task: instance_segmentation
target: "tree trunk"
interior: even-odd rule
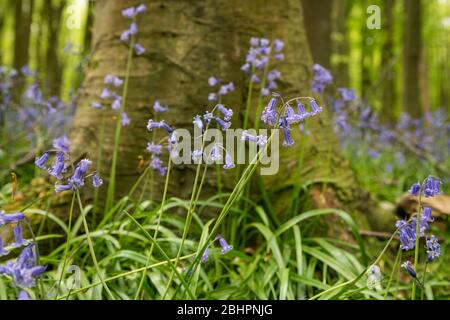
[[[395,80],[396,76],[393,62],[394,56],[393,52],[394,40],[394,25],[393,12],[395,4],[395,0],[384,0],[384,20],[385,40],[383,45],[382,58],[382,65],[385,69],[383,91],[383,102],[380,114],[382,120],[386,122],[390,122],[394,120],[395,112],[394,108],[396,99]]]
[[[30,38],[31,26],[34,4],[34,0],[16,0],[15,5],[15,31],[14,54],[14,68],[19,69],[28,64],[29,56],[29,46]]]
[[[330,57],[331,59],[332,41],[331,42],[332,21],[331,16],[333,0],[302,0],[304,11],[304,27],[305,29],[314,64],[315,62],[329,69],[331,68],[331,64]]]
[[[59,41],[60,27],[63,10],[65,6],[65,1],[46,0],[44,7],[47,17],[47,37],[48,43],[46,55],[46,74],[49,96],[59,96],[62,82],[62,68],[58,53],[59,47],[58,43]]]
[[[422,117],[422,103],[420,87],[420,68],[422,47],[421,26],[421,0],[404,0],[405,13],[404,38],[404,64],[403,95],[403,111],[408,112],[414,117],[418,118]]]
[[[336,62],[333,65],[333,71],[335,82],[338,87],[349,87],[349,48],[348,35],[347,20],[350,10],[351,2],[347,0],[333,0],[333,13],[334,29],[332,35],[333,48],[332,52]]]
[[[286,97],[309,95],[309,91],[312,62],[303,26],[301,1],[295,0],[269,1],[242,1],[238,0],[206,1],[187,1],[153,1],[148,4],[148,10],[139,22],[140,31],[138,40],[147,50],[143,56],[134,58],[131,75],[126,110],[132,121],[130,126],[123,128],[120,146],[117,179],[117,193],[122,196],[129,190],[141,172],[139,161],[140,156],[148,157],[144,148],[152,136],[146,131],[146,120],[154,117],[150,106],[156,99],[171,107],[171,111],[164,115],[164,119],[176,128],[192,128],[192,116],[202,114],[209,108],[205,106],[209,90],[207,79],[213,75],[236,84],[236,91],[223,102],[236,111],[233,121],[234,128],[239,128],[246,99],[246,79],[240,68],[244,61],[250,37],[255,36],[283,39],[286,44],[285,51],[286,61],[272,65],[283,73],[282,81],[278,90]],[[336,206],[346,206],[360,222],[366,223],[372,209],[370,197],[360,189],[347,163],[341,154],[330,124],[327,112],[317,119],[312,119],[307,123],[311,134],[302,136],[295,130],[296,145],[282,150],[280,158],[280,171],[277,175],[264,177],[265,184],[270,187],[270,195],[276,200],[276,209],[281,212],[286,208],[286,197],[292,196],[292,186],[299,183],[312,185],[311,192],[317,206],[323,206],[323,199]],[[102,88],[105,75],[112,74],[124,77],[126,68],[127,46],[118,40],[122,31],[128,27],[129,22],[121,17],[121,10],[130,5],[135,5],[135,1],[97,1],[96,16],[93,31],[93,59],[86,75],[71,134],[74,158],[86,153],[96,164],[99,147],[103,155],[100,165],[100,172],[107,181],[111,165],[116,113],[109,110],[95,110],[90,107],[91,101],[97,101]],[[169,195],[187,198],[192,191],[194,166],[176,166],[171,175]],[[213,195],[216,190],[214,173],[206,179],[205,194]],[[299,159],[301,139],[305,139],[304,164],[300,173],[295,174]],[[159,177],[154,181],[155,197],[159,201],[164,178]],[[228,173],[225,178],[225,184],[228,189],[233,187],[234,173]],[[104,118],[105,124],[103,141],[101,141],[101,124]],[[324,190],[325,197],[315,197]],[[323,188],[323,181],[327,181],[327,188]]]

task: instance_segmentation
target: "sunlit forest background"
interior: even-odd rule
[[[132,0],[0,0],[0,227],[5,228],[0,237],[1,264],[17,257],[19,248],[39,245],[41,269],[36,286],[33,277],[24,285],[0,266],[0,298],[65,299],[324,299],[448,299],[450,295],[450,258],[444,254],[449,243],[450,198],[445,195],[450,179],[450,0],[282,0],[243,4],[219,1],[225,12],[223,18],[214,8],[214,1],[142,1],[147,9],[132,19],[139,24],[139,36],[146,52],[135,53],[118,44],[121,30],[128,27],[124,9],[142,4]],[[295,139],[297,148],[287,151],[279,179],[252,177],[249,169],[237,166],[236,179],[213,168],[200,180],[198,171],[165,167],[161,176],[144,168],[157,169],[144,148],[154,133],[143,136],[148,119],[161,120],[154,105],[168,105],[167,122],[191,125],[195,113],[202,114],[216,101],[207,98],[212,76],[235,83],[220,103],[235,109],[236,126],[259,129],[261,114],[248,116],[245,107],[261,111],[271,98],[257,90],[248,98],[255,86],[237,66],[244,65],[251,37],[281,38],[286,61],[272,61],[281,72],[280,83],[270,90],[282,95],[314,97],[324,111],[318,119],[306,120]],[[55,195],[53,181],[35,165],[46,151],[60,148],[62,136],[70,141],[71,156],[65,170],[74,169],[85,156],[93,160],[93,167],[106,183],[100,189],[72,190]],[[115,74],[129,87],[126,118],[90,108],[99,100],[104,76]],[[430,259],[431,241],[431,232],[439,239],[439,259]],[[405,247],[406,227],[396,220],[411,223],[412,247]],[[17,227],[27,218],[24,234],[28,242],[17,242]],[[313,90],[309,84],[332,75],[323,90]],[[434,176],[437,191],[428,197],[426,177]],[[427,225],[415,243],[416,220]],[[9,221],[5,214],[23,212],[27,217]],[[200,48],[185,49],[191,38],[201,43]],[[243,22],[247,16],[262,25],[250,27]],[[3,253],[3,244],[16,236],[15,242]],[[417,194],[411,186],[426,180]],[[205,249],[210,250],[209,265],[204,261]],[[258,7],[253,16],[244,10]],[[430,207],[433,215],[425,219]],[[6,225],[12,221],[14,231]]]

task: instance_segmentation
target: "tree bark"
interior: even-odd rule
[[[404,62],[403,97],[403,111],[408,112],[414,117],[421,118],[423,113],[422,108],[422,103],[420,87],[420,69],[422,46],[422,38],[421,33],[422,29],[421,4],[421,0],[404,0],[405,15],[404,34]]]
[[[394,55],[393,51],[394,41],[394,25],[393,12],[395,4],[395,0],[384,0],[384,22],[385,37],[382,54],[382,65],[385,69],[383,91],[383,100],[382,109],[380,113],[381,119],[386,122],[390,122],[394,120],[395,114],[395,110],[394,110],[396,98],[395,81],[396,71],[393,63]]]
[[[317,63],[329,69],[331,68],[331,60],[330,62],[332,46],[331,36],[332,28],[332,21],[331,17],[333,0],[302,0],[304,12],[304,27],[306,31],[308,41],[314,63]]]
[[[336,61],[334,64],[334,57],[332,62],[333,68],[333,73],[336,85],[340,87],[349,87],[349,48],[348,35],[347,20],[351,7],[351,1],[345,0],[333,0],[333,16],[334,26],[332,34],[332,41],[333,47],[332,52]]]
[[[46,55],[46,76],[48,88],[48,94],[51,96],[59,96],[62,82],[62,67],[58,52],[59,48],[58,42],[59,42],[60,27],[62,14],[66,3],[65,1],[46,0],[45,2],[44,9],[47,16],[47,39],[48,43]]]
[[[303,25],[301,1],[295,0],[269,1],[244,1],[236,0],[206,1],[187,1],[153,1],[148,3],[148,9],[139,22],[140,31],[138,40],[148,51],[141,57],[135,57],[132,69],[126,111],[132,120],[131,125],[123,129],[121,138],[117,178],[119,195],[124,195],[134,183],[141,172],[139,161],[140,156],[148,157],[144,148],[152,136],[146,131],[146,120],[154,117],[150,106],[156,98],[171,107],[171,111],[164,115],[164,119],[176,128],[192,128],[192,117],[196,114],[202,114],[212,106],[205,107],[209,89],[207,79],[212,75],[235,83],[236,91],[223,102],[236,110],[232,125],[239,129],[245,104],[247,79],[239,68],[244,62],[250,37],[257,36],[282,39],[286,42],[284,63],[274,62],[273,67],[279,69],[283,75],[278,91],[286,97],[309,95],[312,62]],[[301,135],[297,129],[293,136],[297,143],[291,148],[282,149],[280,159],[280,171],[277,175],[263,177],[266,186],[270,186],[269,193],[275,201],[277,211],[282,212],[286,207],[286,199],[292,196],[292,187],[299,182],[312,185],[310,197],[320,206],[329,199],[334,206],[347,207],[363,225],[371,218],[373,203],[369,195],[360,189],[350,168],[341,154],[330,124],[329,116],[326,111],[322,116],[310,120],[307,125],[311,135]],[[93,30],[93,59],[86,75],[71,134],[74,159],[85,153],[96,164],[99,147],[103,155],[100,165],[100,172],[107,181],[111,165],[116,113],[109,110],[94,110],[90,107],[91,101],[97,101],[102,88],[105,75],[112,74],[124,77],[128,46],[119,41],[119,35],[130,23],[121,17],[121,10],[136,3],[132,0],[116,1],[99,0],[96,4],[96,17]],[[194,166],[176,166],[171,175],[169,195],[186,198],[190,195],[193,183]],[[206,178],[205,194],[210,195],[217,191],[214,173]],[[300,139],[305,139],[304,164],[299,174],[295,174],[300,156]],[[164,178],[158,177],[154,183],[155,199],[159,201]],[[228,173],[225,177],[225,185],[228,190],[233,187],[234,173]],[[100,135],[103,118],[106,123],[103,142]],[[326,196],[317,197],[321,192]],[[325,180],[327,188],[322,187]]]
[[[14,53],[14,68],[19,69],[28,64],[29,56],[29,47],[31,27],[34,4],[34,0],[16,0],[15,5],[15,30]]]

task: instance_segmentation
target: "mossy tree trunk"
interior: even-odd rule
[[[237,90],[225,99],[224,103],[235,110],[233,126],[239,129],[245,107],[247,79],[239,68],[244,62],[250,36],[263,36],[270,39],[279,38],[285,40],[285,61],[273,63],[283,74],[278,91],[287,97],[309,95],[309,90],[312,62],[303,25],[302,3],[298,0],[260,1],[224,0],[220,1],[187,1],[147,1],[148,9],[139,22],[140,31],[138,40],[147,50],[143,56],[134,58],[131,75],[126,111],[132,120],[131,125],[123,129],[119,153],[117,194],[125,195],[142,171],[139,162],[140,155],[148,158],[145,149],[151,136],[146,130],[147,119],[154,118],[151,107],[155,99],[170,106],[171,111],[164,115],[164,119],[176,128],[192,128],[192,117],[209,109],[207,99],[210,89],[207,82],[208,77],[213,75],[226,81],[234,81]],[[285,199],[292,196],[292,187],[297,183],[310,183],[312,198],[317,206],[343,206],[350,209],[361,223],[367,223],[367,217],[360,212],[370,214],[371,197],[360,189],[347,163],[341,153],[326,112],[320,117],[307,122],[310,135],[295,134],[296,145],[292,148],[282,149],[280,171],[277,175],[264,177],[264,181],[271,196],[275,199]],[[127,45],[119,41],[119,35],[130,23],[121,17],[121,10],[138,2],[130,0],[116,1],[99,0],[96,5],[96,18],[93,29],[93,59],[88,69],[71,134],[74,158],[86,153],[96,164],[99,147],[103,155],[100,166],[100,173],[106,180],[111,166],[116,113],[110,110],[94,110],[89,106],[92,101],[97,100],[102,89],[105,75],[112,74],[124,77],[126,67]],[[194,168],[190,166],[178,166],[172,171],[169,194],[184,198],[189,196],[193,182]],[[212,173],[207,179],[205,193],[211,195],[216,189],[215,178]],[[164,179],[158,176],[154,184],[156,200],[160,198]],[[228,173],[225,179],[227,188],[232,188],[233,173]],[[286,208],[284,200],[276,201],[276,208],[281,212]],[[304,152],[304,164],[300,172],[297,170],[301,152]],[[104,118],[105,124],[104,138],[101,142],[101,124]],[[305,139],[305,149],[301,151],[301,139]],[[256,100],[252,104],[256,110]],[[324,193],[325,197],[316,195]],[[324,180],[327,187],[323,188]]]

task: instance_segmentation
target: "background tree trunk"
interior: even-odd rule
[[[345,0],[333,0],[333,18],[334,26],[332,34],[332,45],[333,43],[332,58],[333,72],[336,85],[340,87],[349,87],[349,48],[348,35],[347,20],[351,7],[351,1]]]
[[[305,29],[314,64],[315,62],[329,69],[331,68],[331,63],[330,59],[331,57],[332,43],[331,39],[332,23],[331,15],[332,11],[333,0],[302,0],[304,12],[304,27]]]
[[[15,31],[14,54],[14,67],[18,70],[24,66],[28,64],[29,56],[29,47],[31,27],[33,12],[34,4],[34,0],[16,0],[15,5]]]
[[[139,22],[140,30],[138,41],[148,50],[142,57],[135,57],[132,69],[126,111],[132,120],[131,125],[123,129],[119,157],[117,181],[119,195],[126,193],[140,174],[139,156],[149,157],[144,149],[151,136],[146,130],[147,119],[154,117],[151,106],[156,99],[171,107],[171,111],[163,116],[165,120],[177,128],[192,128],[192,117],[196,114],[202,114],[212,107],[205,107],[209,90],[207,79],[213,75],[236,84],[236,91],[225,99],[224,103],[235,110],[233,127],[239,128],[244,106],[247,80],[240,68],[244,61],[250,37],[263,36],[270,39],[279,38],[285,40],[285,61],[273,63],[283,74],[278,91],[287,97],[309,94],[310,79],[312,62],[303,25],[303,16],[301,2],[297,0],[267,1],[244,1],[236,0],[206,1],[155,1],[147,2],[148,10]],[[311,135],[302,135],[296,130],[294,137],[297,143],[294,147],[281,150],[280,171],[277,175],[263,177],[265,181],[280,213],[286,208],[286,197],[292,197],[292,186],[297,183],[312,185],[311,195],[317,206],[331,205],[347,207],[363,225],[371,215],[372,203],[369,195],[360,189],[351,170],[341,154],[326,112],[322,116],[310,120],[307,125]],[[98,99],[102,89],[104,76],[112,73],[124,78],[128,46],[118,40],[121,33],[130,23],[121,17],[121,10],[137,2],[132,0],[116,1],[99,0],[96,4],[96,18],[93,30],[93,59],[87,73],[81,93],[71,135],[74,158],[85,153],[97,163],[98,147],[102,149],[103,158],[100,164],[100,172],[106,181],[111,165],[116,113],[109,110],[92,110],[90,103]],[[170,195],[186,198],[190,195],[193,182],[193,166],[177,166],[172,172],[170,184]],[[206,180],[205,195],[216,193],[215,178],[212,173]],[[154,184],[156,200],[160,198],[163,178],[158,177]],[[224,177],[226,187],[231,188],[235,177],[233,172]],[[296,173],[300,152],[304,152],[304,164],[301,171]],[[104,140],[100,142],[102,118],[106,123]],[[306,139],[304,151],[300,150],[300,139]],[[322,187],[325,180],[327,187]]]
[[[380,113],[381,119],[386,122],[390,122],[394,120],[395,112],[396,91],[395,84],[396,71],[394,68],[394,55],[393,51],[394,45],[394,24],[393,13],[395,4],[395,0],[384,0],[384,28],[386,33],[382,51],[382,65],[385,69],[385,73],[383,89],[383,99],[382,108]]]
[[[405,15],[404,36],[404,72],[403,89],[403,111],[408,112],[414,117],[419,118],[422,116],[422,103],[420,87],[420,69],[422,46],[421,28],[422,24],[421,11],[421,0],[404,0]]]

